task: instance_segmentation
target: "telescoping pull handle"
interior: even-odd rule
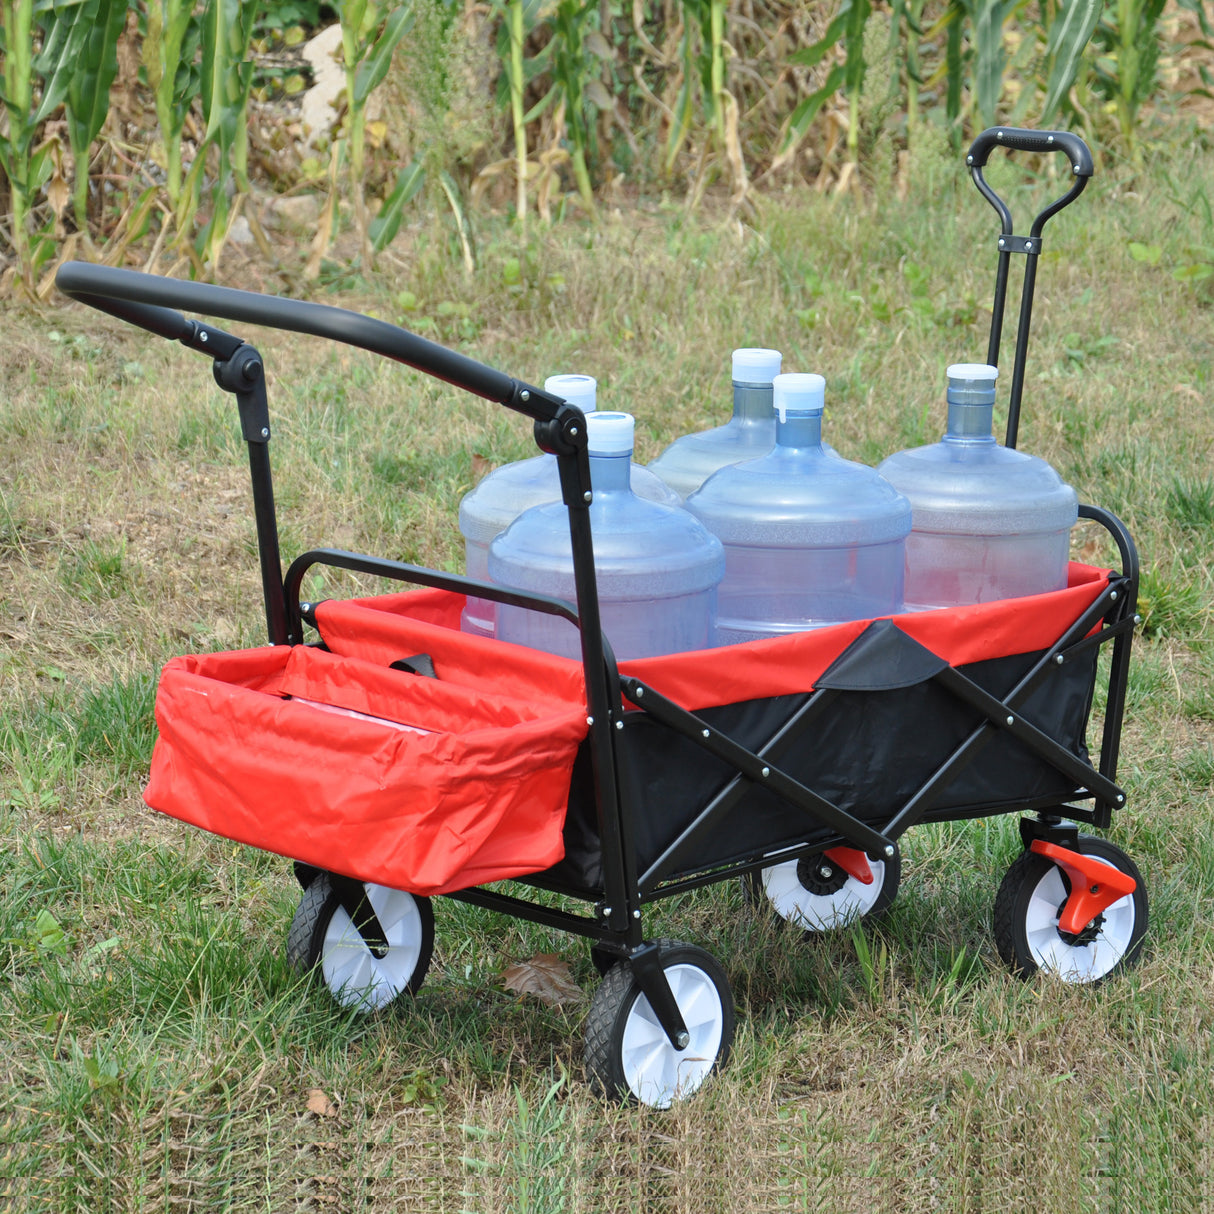
[[[1009,127],[992,127],[978,135],[967,152],[966,162],[976,187],[999,215],[1001,228],[998,238],[998,262],[987,361],[991,365],[998,365],[1011,254],[1026,256],[1025,272],[1008,409],[1008,419],[1005,444],[1013,449],[1016,445],[1038,257],[1042,246],[1042,233],[1046,222],[1078,197],[1094,174],[1094,162],[1089,148],[1079,136],[1065,131],[1041,131]],[[1010,208],[985,180],[983,172],[991,154],[996,148],[1037,153],[1066,153],[1073,181],[1069,190],[1038,213],[1027,235],[1016,235]]]

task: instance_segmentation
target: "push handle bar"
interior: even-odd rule
[[[1081,194],[1094,173],[1094,162],[1089,148],[1079,136],[1064,131],[1040,131],[1008,127],[992,127],[978,134],[965,158],[975,186],[999,216],[1001,227],[998,243],[999,253],[987,357],[987,364],[998,365],[1011,255],[1017,253],[1027,256],[1008,409],[1005,445],[1014,449],[1017,440],[1037,264],[1042,245],[1042,232],[1047,221]],[[1041,210],[1033,221],[1028,236],[1016,236],[1010,208],[985,180],[983,172],[992,151],[1001,147],[1009,151],[1063,152],[1067,155],[1074,181],[1069,191]]]
[[[57,271],[56,284],[66,295],[168,339],[188,341],[191,324],[177,309],[326,338],[391,358],[483,398],[494,401],[543,423],[554,421],[565,403],[562,399],[394,325],[347,310],[313,303],[79,262],[67,262]]]
[[[995,127],[985,130],[976,137],[967,156],[968,166],[982,168],[987,164],[990,153],[998,147],[1027,152],[1066,152],[1076,176],[1091,177],[1095,171],[1092,154],[1083,140],[1073,133],[1061,131],[1043,131],[1019,128]]]

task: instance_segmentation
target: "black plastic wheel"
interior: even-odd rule
[[[901,881],[901,852],[896,846],[893,857],[882,861],[868,860],[874,880],[867,886],[820,854],[789,861],[769,867],[748,879],[748,896],[756,902],[765,897],[779,917],[811,934],[827,931],[885,911],[893,902]]]
[[[293,918],[287,941],[288,961],[301,972],[317,971],[335,999],[345,1007],[367,1012],[384,1007],[402,994],[414,994],[424,979],[430,963],[434,941],[434,918],[429,899],[367,882],[362,887],[388,942],[386,949],[371,949],[344,908],[332,874],[321,872],[307,885]]]
[[[593,997],[586,1024],[585,1059],[593,1086],[610,1097],[663,1109],[696,1093],[712,1072],[725,1064],[736,1028],[733,999],[728,980],[720,964],[706,951],[681,942],[664,940],[657,942],[662,965],[691,1038],[688,1048],[679,1052],[667,1038],[627,962],[619,962],[608,973]]]
[[[995,901],[993,923],[996,946],[1003,961],[1019,976],[1026,979],[1041,970],[1071,984],[1097,984],[1119,969],[1134,964],[1141,952],[1148,923],[1148,898],[1145,884],[1133,861],[1117,846],[1095,836],[1079,835],[1078,851],[1110,864],[1135,879],[1136,889],[1098,914],[1077,936],[1060,931],[1058,919],[1071,891],[1066,873],[1049,858],[1028,849],[1011,865],[1000,886]]]

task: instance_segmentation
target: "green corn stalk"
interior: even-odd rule
[[[523,53],[525,34],[525,0],[510,0],[506,7],[509,54],[507,65],[510,105],[515,145],[516,181],[516,217],[522,237],[526,237],[526,184],[528,155],[524,106],[524,91],[526,82]]]
[[[247,114],[253,67],[248,55],[259,0],[209,0],[202,24],[202,65],[200,93],[205,124],[204,138],[186,180],[178,217],[179,233],[196,203],[209,149],[216,148],[218,166],[211,192],[211,215],[198,237],[196,248],[203,260],[214,264],[226,238],[233,210],[229,192],[247,196],[249,189],[247,165]]]
[[[673,110],[674,117],[667,143],[665,167],[669,173],[690,131],[694,117],[697,90],[703,99],[718,148],[723,149],[726,141],[725,118],[725,40],[726,0],[682,0],[683,30],[680,46],[682,81]]]
[[[8,133],[0,133],[0,166],[8,179],[11,202],[12,242],[17,258],[18,273],[29,290],[40,262],[53,251],[53,243],[43,236],[32,242],[28,221],[38,192],[48,179],[53,167],[49,145],[36,146],[41,125],[64,101],[86,40],[93,34],[84,3],[67,0],[1,0],[0,27],[3,33],[4,60],[0,72],[0,100],[8,117]],[[42,44],[35,54],[35,37]]]
[[[201,32],[194,15],[193,0],[148,0],[142,58],[147,80],[152,92],[165,155],[166,189],[170,205],[181,231],[183,205],[182,134],[187,115],[201,87],[201,80],[195,63]]]
[[[1136,167],[1142,167],[1142,152],[1136,134],[1139,111],[1154,91],[1160,49],[1158,26],[1164,7],[1164,0],[1111,0],[1095,34],[1096,43],[1102,53],[1096,61],[1096,88],[1113,102],[1122,139]]]
[[[840,88],[845,89],[849,102],[850,122],[848,136],[849,155],[854,161],[858,147],[859,106],[865,71],[863,52],[864,26],[871,11],[869,0],[843,0],[839,10],[819,41],[789,56],[789,64],[810,68],[816,66],[842,42],[844,49],[844,61],[833,65],[822,85],[799,103],[788,119],[781,152],[787,152],[804,137],[821,108]]]
[[[345,136],[347,144],[349,177],[363,256],[364,269],[369,269],[374,252],[367,220],[364,189],[366,109],[370,94],[383,80],[388,72],[395,49],[415,22],[411,2],[392,6],[371,0],[341,0],[337,7],[342,30],[343,54],[347,86],[347,122]]]
[[[1060,108],[1079,72],[1084,54],[1100,16],[1104,0],[1060,0],[1052,12],[1043,7],[1043,14],[1047,27],[1046,62],[1048,71],[1041,111],[1041,125],[1046,126]]]
[[[87,231],[88,166],[91,145],[103,127],[108,111],[110,90],[118,72],[117,45],[125,24],[128,5],[127,0],[91,0],[81,7],[86,10],[84,18],[93,33],[83,43],[76,71],[72,74],[65,100],[65,114],[75,169],[73,202],[77,230]]]
[[[596,210],[586,157],[592,150],[594,127],[588,118],[587,105],[594,86],[599,83],[594,77],[594,59],[586,47],[586,24],[598,11],[596,0],[560,0],[552,19],[553,36],[546,49],[550,54],[550,71],[554,84],[549,93],[527,116],[528,122],[557,95],[563,101],[571,145],[571,161],[580,196],[586,209],[593,215]]]

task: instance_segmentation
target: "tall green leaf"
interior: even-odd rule
[[[108,112],[110,90],[118,72],[117,42],[124,28],[128,6],[127,0],[88,0],[88,22],[94,32],[84,41],[75,71],[71,76],[65,101],[65,113],[75,168],[75,188],[74,207],[77,226],[82,232],[87,226],[88,159],[91,145],[101,130]]]
[[[1084,51],[1091,38],[1103,6],[1102,0],[1061,0],[1049,29],[1046,52],[1047,61],[1050,66],[1041,113],[1042,125],[1048,124],[1075,80]]]

